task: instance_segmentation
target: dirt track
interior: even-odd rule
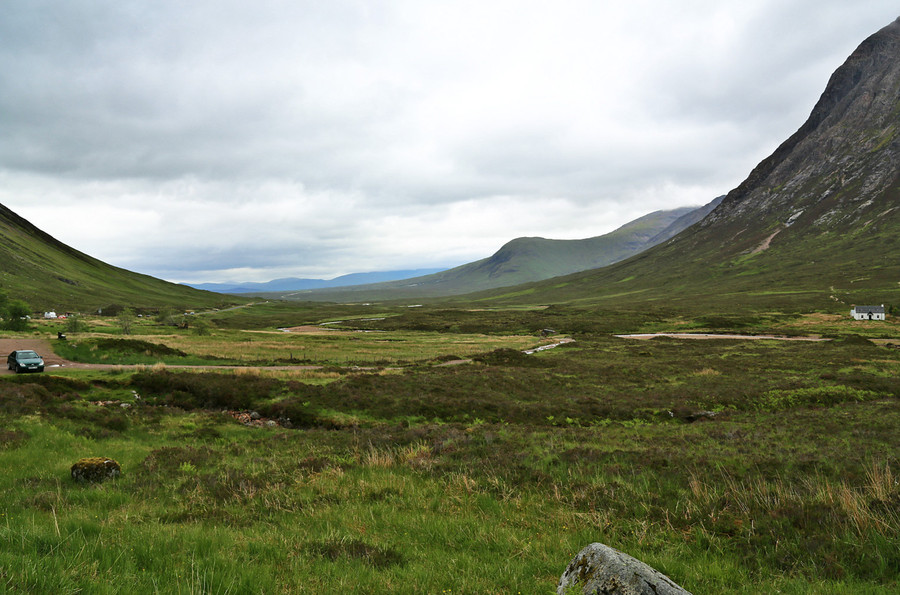
[[[62,366],[75,368],[88,367],[86,364],[80,364],[62,359],[54,354],[47,340],[39,339],[0,339],[0,355],[4,359],[0,365],[0,374],[13,374],[14,372],[8,370],[6,364],[6,356],[16,350],[33,350],[39,354],[45,361],[45,369],[49,368]]]
[[[0,375],[15,373],[8,370],[6,364],[6,356],[13,351],[29,349],[38,353],[45,360],[45,371],[51,371],[58,368],[83,369],[95,369],[132,368],[138,366],[132,365],[100,364],[92,364],[73,362],[62,358],[53,353],[49,340],[39,339],[0,339],[0,355],[4,359],[0,365]],[[321,366],[221,366],[211,365],[207,366],[197,365],[166,365],[167,368],[202,369],[221,369],[254,368],[272,370],[307,370],[320,369]]]

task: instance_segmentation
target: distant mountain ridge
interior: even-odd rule
[[[400,281],[297,292],[293,294],[266,294],[272,297],[324,301],[370,301],[377,300],[452,296],[541,280],[600,267],[625,259],[673,236],[707,215],[724,197],[719,197],[707,205],[654,212],[634,220],[607,234],[591,238],[576,240],[558,240],[535,237],[524,237],[511,240],[490,257],[437,273]]]
[[[281,278],[266,282],[220,283],[187,283],[183,284],[194,288],[228,294],[274,292],[284,292],[315,289],[321,289],[408,279],[414,277],[427,275],[446,270],[442,268],[422,269],[356,273],[339,276],[329,280],[309,278]]]

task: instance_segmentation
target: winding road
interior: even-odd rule
[[[53,351],[49,340],[35,339],[23,338],[19,339],[0,339],[0,355],[3,359],[0,375],[15,374],[7,368],[5,359],[8,354],[16,350],[34,350],[45,360],[45,371],[51,371],[56,368],[108,370],[118,368],[125,369],[141,367],[147,365],[119,364],[97,364],[73,362],[59,357]],[[217,365],[171,365],[167,364],[165,368],[180,369],[220,369],[257,368],[271,370],[313,370],[322,368],[318,365],[272,366],[239,366]]]

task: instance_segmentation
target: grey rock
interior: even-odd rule
[[[592,543],[579,552],[570,563],[560,579],[557,589],[557,595],[692,595],[675,583],[671,579],[644,563],[624,553],[600,543]]]
[[[258,420],[262,417],[261,416],[258,412],[254,411],[253,410],[250,414],[250,419],[253,420]]]

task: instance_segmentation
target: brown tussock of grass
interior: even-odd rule
[[[705,368],[694,373],[694,375],[699,376],[718,376],[722,374],[719,371],[711,368]]]
[[[463,473],[452,473],[450,479],[450,487],[470,495],[479,491],[477,481],[471,478],[467,475]]]
[[[233,375],[243,377],[260,377],[261,373],[260,369],[256,368],[246,367],[233,368]]]
[[[364,454],[362,462],[364,466],[379,468],[389,468],[395,465],[395,453],[389,449],[372,448]]]
[[[430,469],[434,463],[432,448],[424,442],[418,442],[413,444],[392,448],[372,448],[363,455],[363,465],[379,468],[388,468],[396,466],[407,466],[418,469]]]
[[[890,503],[900,498],[900,483],[887,463],[872,463],[867,467],[865,483],[854,487],[843,481],[835,482],[815,474],[795,482],[777,478],[769,479],[761,477],[740,480],[731,476],[724,476],[720,485],[704,482],[698,475],[692,475],[688,483],[689,496],[681,504],[685,516],[689,518],[707,517],[713,520],[722,515],[729,514],[743,517],[742,523],[752,527],[753,516],[757,515],[821,505],[836,511],[845,524],[859,535],[875,530],[885,534],[900,534],[900,515]]]

